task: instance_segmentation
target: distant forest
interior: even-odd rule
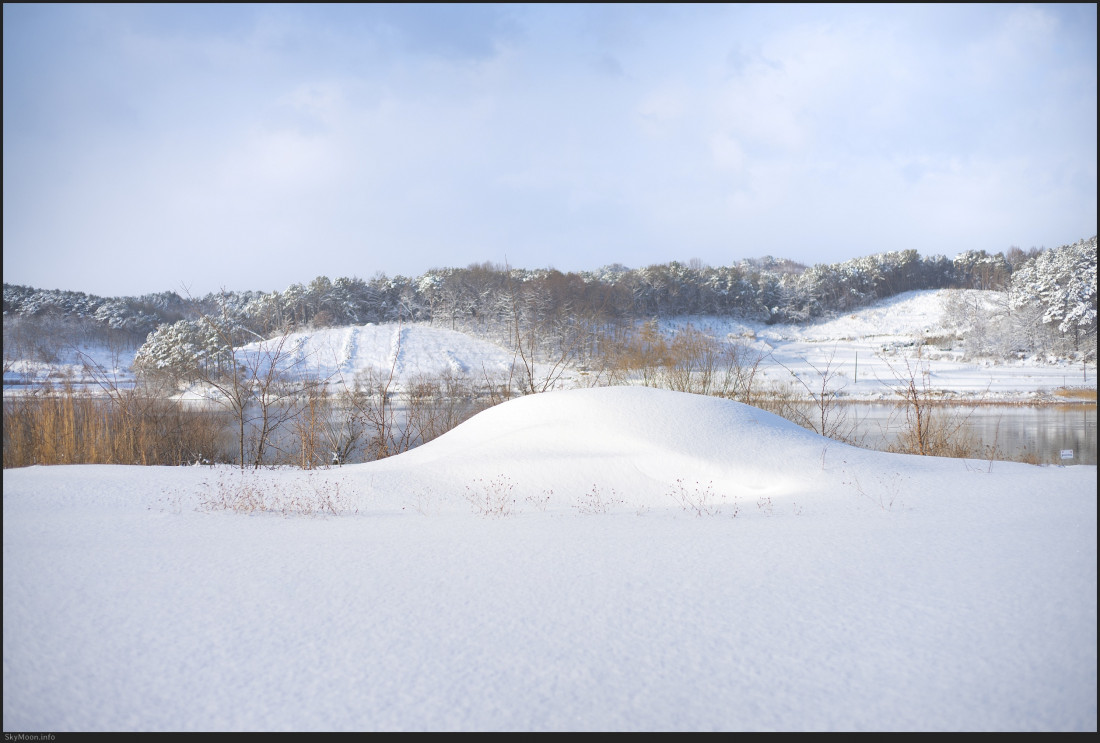
[[[565,273],[552,269],[521,269],[488,263],[427,271],[418,277],[375,275],[372,279],[318,277],[306,284],[295,284],[280,292],[227,291],[195,298],[169,291],[137,297],[106,298],[73,291],[47,290],[4,283],[2,292],[6,346],[10,327],[28,321],[37,327],[79,327],[85,340],[104,339],[137,347],[159,328],[216,316],[247,336],[269,337],[286,331],[375,322],[422,321],[458,330],[485,332],[523,316],[526,322],[543,325],[581,322],[588,326],[613,325],[684,315],[731,316],[770,323],[801,323],[847,311],[906,291],[949,288],[995,290],[1004,292],[1006,312],[1016,313],[1015,322],[1044,328],[1064,340],[1062,351],[1083,351],[1095,359],[1096,317],[1096,237],[1048,250],[1012,248],[1004,253],[968,251],[950,259],[943,256],[922,257],[914,250],[887,252],[838,263],[807,266],[789,260],[767,257],[719,267],[676,262],[633,269],[614,264],[591,272]]]

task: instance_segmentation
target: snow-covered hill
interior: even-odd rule
[[[820,394],[822,377],[827,376],[829,393],[851,400],[879,400],[895,398],[892,388],[913,369],[922,373],[921,382],[944,396],[993,400],[1034,400],[1061,386],[1096,386],[1096,368],[1032,358],[1012,361],[966,360],[953,323],[944,317],[945,290],[908,292],[843,316],[805,325],[772,325],[712,317],[678,318],[662,322],[662,328],[670,332],[689,323],[720,338],[731,337],[749,345],[761,357],[758,384],[787,386],[796,395]],[[385,380],[392,372],[394,389],[405,388],[421,375],[448,373],[478,382],[507,375],[515,358],[511,350],[464,333],[427,325],[372,324],[304,331],[288,336],[284,364],[298,373],[329,381],[334,388],[350,387],[355,377],[371,368]],[[61,370],[88,384],[75,349],[59,349],[63,361],[53,364],[27,359],[5,359],[4,392],[22,388]],[[96,347],[80,349],[123,384],[132,383],[129,358]],[[559,379],[558,388],[582,386],[582,373],[568,368]],[[969,292],[978,301],[990,301],[991,293]],[[244,355],[257,353],[259,343],[244,347]]]
[[[881,400],[898,399],[892,390],[915,372],[919,384],[946,398],[997,400],[1043,400],[1051,391],[1064,386],[1096,386],[1096,364],[1083,365],[1032,358],[1011,360],[967,359],[954,321],[945,313],[945,300],[951,290],[929,290],[903,293],[839,317],[802,325],[758,323],[706,317],[680,318],[663,324],[668,330],[691,323],[719,337],[727,335],[745,340],[761,355],[762,384],[787,385],[795,395],[822,394],[822,377],[828,377],[827,390],[841,398],[851,400]],[[995,292],[965,291],[971,302],[989,304],[995,301]]]
[[[289,334],[284,347],[289,351],[282,366],[299,374],[328,381],[334,386],[350,386],[357,375],[369,370],[386,380],[392,373],[396,387],[406,387],[419,376],[447,374],[478,379],[491,378],[507,373],[513,361],[513,355],[499,346],[463,333],[427,325],[370,324],[362,326],[315,330]],[[257,354],[271,343],[252,343],[241,349],[241,355]]]

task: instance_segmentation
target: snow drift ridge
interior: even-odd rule
[[[450,483],[503,474],[529,487],[573,491],[612,482],[634,493],[667,492],[668,485],[681,478],[713,482],[728,492],[779,493],[806,479],[805,472],[820,468],[823,447],[843,447],[775,415],[741,403],[716,398],[642,387],[610,387],[553,392],[516,399],[486,410],[437,439],[394,458],[358,466],[376,478],[387,474],[420,481],[425,471],[446,472]],[[420,483],[430,488],[445,485]]]

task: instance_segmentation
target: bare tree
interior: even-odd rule
[[[288,346],[289,330],[273,339],[259,342],[256,353],[246,354],[242,365],[258,414],[255,419],[258,429],[254,438],[253,457],[254,466],[258,468],[263,462],[265,453],[276,433],[285,423],[298,415],[297,400],[301,385],[294,377],[294,367],[301,363],[301,359],[294,359]]]
[[[200,385],[214,391],[207,399],[227,409],[232,415],[235,423],[239,465],[242,469],[246,467],[250,425],[258,423],[258,433],[251,440],[252,465],[258,468],[276,430],[294,416],[293,404],[299,385],[294,384],[293,369],[303,361],[302,357],[292,359],[292,351],[288,347],[289,327],[274,339],[265,339],[232,321],[227,306],[223,300],[221,318],[214,318],[205,313],[200,315],[201,322],[215,337],[217,363],[202,365],[199,378]],[[242,340],[248,334],[258,339],[253,349],[244,352]],[[257,414],[251,414],[254,406]]]
[[[976,408],[976,404],[964,415],[939,406],[936,391],[931,387],[929,363],[923,358],[918,345],[915,359],[903,358],[901,365],[896,365],[883,358],[898,384],[893,391],[901,397],[905,420],[905,426],[898,436],[897,449],[904,452],[932,456],[971,456],[974,452],[974,448],[963,433],[970,416]]]
[[[364,430],[370,434],[367,444],[367,459],[381,459],[409,449],[409,427],[401,425],[397,400],[397,369],[402,335],[400,326],[395,336],[391,362],[389,370],[379,370],[371,366],[357,375],[350,390],[345,386],[345,399],[354,422],[349,420],[349,429]],[[340,439],[350,445],[351,441],[346,436]]]
[[[826,437],[844,440],[851,434],[844,428],[847,418],[847,411],[839,404],[838,393],[845,385],[836,386],[835,381],[843,377],[838,365],[834,363],[836,348],[835,344],[822,367],[806,361],[818,376],[813,386],[780,362],[780,366],[787,370],[809,396],[812,402],[812,413],[808,415],[794,406],[790,408],[790,413],[784,416]]]

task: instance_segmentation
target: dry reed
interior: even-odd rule
[[[36,465],[95,463],[110,464],[175,465],[216,461],[222,448],[223,422],[215,412],[187,410],[179,403],[129,390],[106,399],[90,396],[74,389],[70,382],[58,386],[46,385],[32,395],[8,397],[3,400],[3,468]]]

